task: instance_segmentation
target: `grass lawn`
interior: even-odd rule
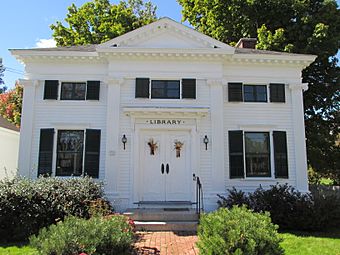
[[[34,255],[36,254],[36,250],[30,247],[26,244],[9,244],[3,245],[5,244],[0,244],[0,255]]]
[[[285,233],[279,233],[283,240],[281,244],[285,251],[285,255],[340,255],[340,231],[325,233],[311,233],[307,232]],[[36,250],[30,247],[26,244],[8,244],[4,245],[0,244],[0,255],[36,255]]]
[[[337,232],[327,233],[311,233],[307,232],[287,233],[281,233],[280,235],[283,239],[281,245],[284,249],[286,255],[340,255],[340,233],[338,230]]]

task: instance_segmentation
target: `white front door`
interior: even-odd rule
[[[192,181],[190,162],[190,133],[187,131],[142,131],[140,138],[140,171],[141,169],[140,198],[141,201],[191,201],[191,179]]]

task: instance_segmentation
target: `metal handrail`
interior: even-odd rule
[[[197,175],[196,180],[196,212],[199,216],[204,209],[203,200],[203,193],[202,184],[199,177]]]

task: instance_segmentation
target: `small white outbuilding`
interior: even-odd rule
[[[16,126],[9,122],[0,115],[0,179],[4,179],[6,177],[10,178],[14,177],[17,173],[18,160],[19,144],[19,134],[20,136],[19,130]]]

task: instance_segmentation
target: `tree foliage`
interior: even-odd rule
[[[187,20],[198,30],[221,41],[234,45],[242,37],[258,37],[257,49],[261,49],[309,54],[314,54],[318,56],[315,62],[305,69],[302,74],[304,82],[309,83],[309,89],[304,94],[305,116],[308,162],[315,170],[327,176],[331,176],[340,184],[340,148],[338,143],[340,128],[340,69],[337,64],[338,60],[335,56],[339,49],[340,33],[340,11],[335,0],[269,0],[265,1],[259,0],[216,0],[212,1],[204,0],[177,0],[182,5],[183,20]]]
[[[20,126],[21,116],[22,102],[23,92],[23,88],[18,82],[13,89],[11,89],[4,93],[0,94],[0,115],[2,116],[10,122],[14,124],[19,127]]]
[[[145,2],[142,0],[135,0],[121,1],[117,4],[111,4],[109,0],[95,0],[87,3],[78,8],[74,3],[69,7],[67,17],[64,19],[68,26],[64,26],[63,22],[59,21],[49,27],[53,30],[53,37],[56,41],[58,46],[86,45],[87,44],[99,44],[142,26],[150,23],[156,20],[156,7],[150,2],[143,3]]]
[[[4,75],[5,68],[3,64],[2,65],[2,60],[0,57],[0,86],[4,84],[3,78],[2,78]],[[7,88],[5,86],[1,86],[3,87],[0,87],[0,94],[6,91]]]

